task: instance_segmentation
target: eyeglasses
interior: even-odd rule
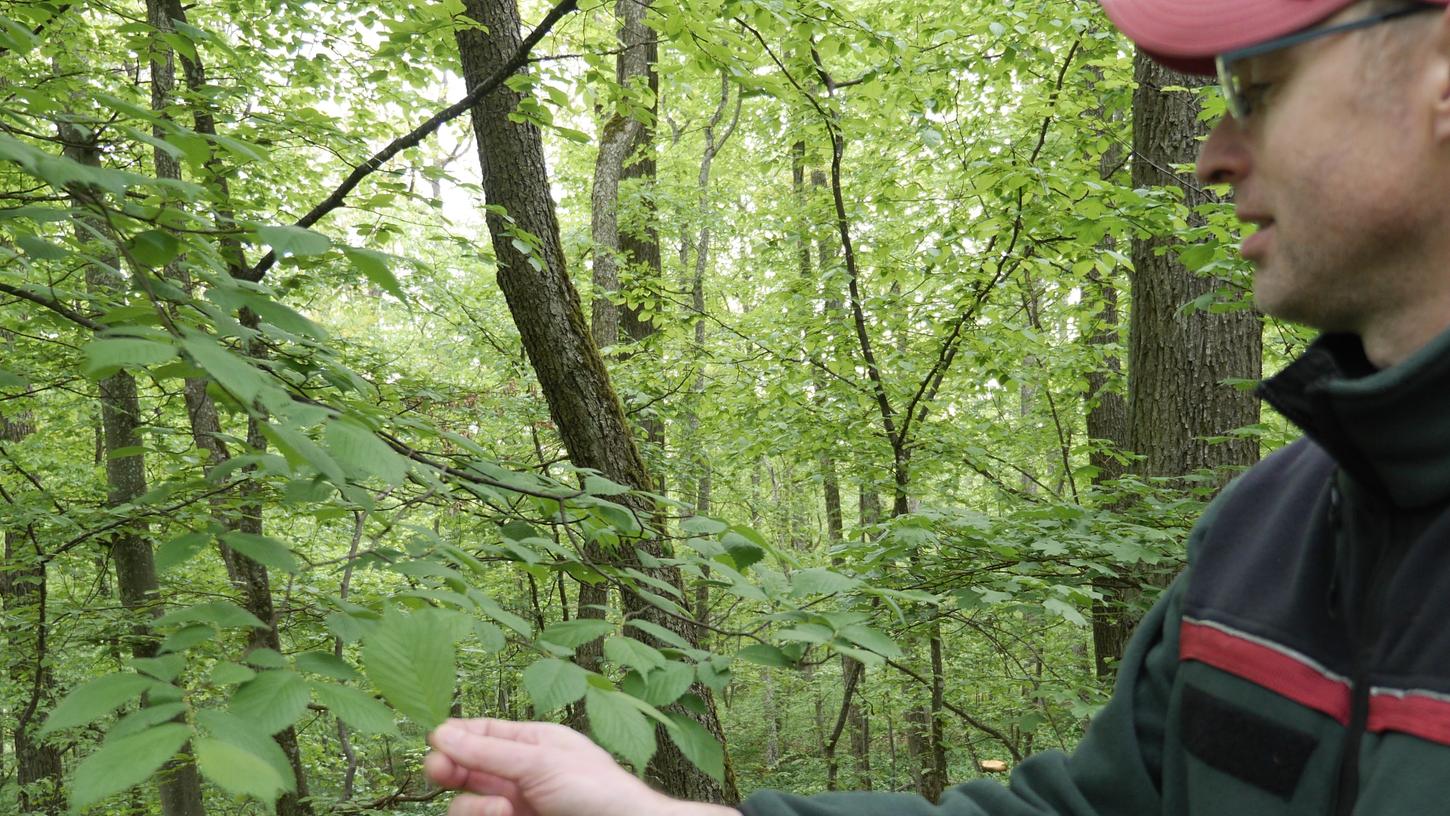
[[[1366,28],[1424,11],[1443,9],[1443,6],[1424,3],[1417,4],[1334,26],[1307,30],[1220,55],[1216,59],[1217,72],[1229,113],[1236,119],[1242,121],[1254,111],[1251,101],[1257,91],[1262,89],[1262,83],[1253,83],[1234,71],[1237,66],[1246,60],[1265,55],[1323,37]]]

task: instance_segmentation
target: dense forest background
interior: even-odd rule
[[[443,813],[445,799],[420,777],[425,732],[449,715],[556,719],[581,728],[665,791],[728,802],[759,788],[919,790],[926,797],[1045,749],[1071,749],[1108,693],[1127,632],[1182,562],[1187,529],[1215,490],[1290,433],[1247,389],[1303,343],[1302,334],[1253,313],[1227,192],[1191,178],[1198,141],[1223,108],[1214,90],[1137,58],[1089,0],[996,0],[956,5],[907,0],[622,0],[515,7],[515,0],[103,0],[16,0],[0,12],[0,813]]]

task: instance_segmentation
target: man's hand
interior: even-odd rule
[[[617,764],[610,755],[587,738],[566,726],[539,722],[515,722],[492,719],[454,720],[449,720],[432,733],[429,740],[435,751],[425,758],[426,775],[439,786],[462,791],[450,805],[449,816],[740,816],[734,808],[675,800],[655,791]]]

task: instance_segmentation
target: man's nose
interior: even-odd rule
[[[1238,184],[1250,173],[1252,164],[1251,156],[1242,125],[1230,115],[1226,114],[1213,129],[1202,146],[1196,168],[1196,175],[1201,182],[1209,184]]]

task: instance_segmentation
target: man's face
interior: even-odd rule
[[[1323,329],[1363,332],[1369,323],[1392,318],[1409,301],[1425,295],[1427,239],[1443,230],[1446,190],[1435,191],[1439,177],[1430,169],[1437,153],[1426,109],[1420,103],[1426,82],[1413,65],[1377,58],[1376,49],[1402,48],[1405,61],[1419,58],[1417,34],[1380,36],[1359,32],[1328,37],[1250,60],[1241,67],[1254,91],[1255,109],[1243,123],[1226,116],[1201,150],[1198,172],[1202,181],[1232,183],[1239,217],[1262,228],[1244,242],[1243,255],[1256,265],[1255,300],[1263,312]],[[1364,16],[1364,8],[1353,7],[1327,22],[1326,26]],[[1412,18],[1387,25],[1418,25],[1429,20]],[[1444,288],[1443,273],[1434,279]]]

